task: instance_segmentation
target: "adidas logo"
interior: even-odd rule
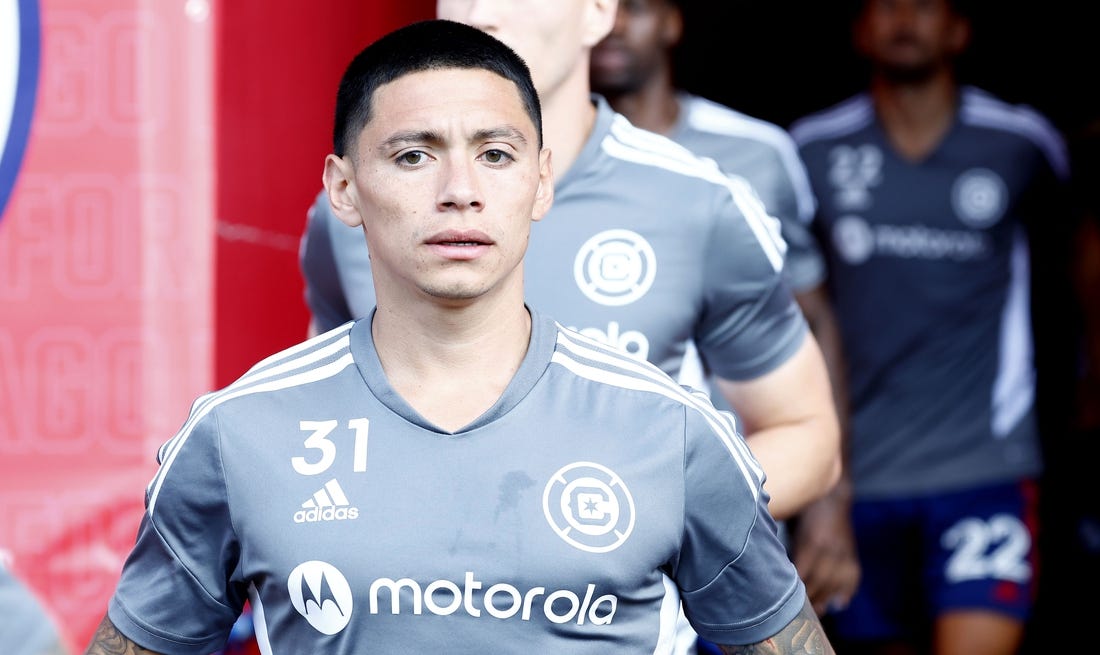
[[[336,478],[329,481],[308,500],[302,503],[302,509],[295,512],[293,520],[297,523],[305,523],[357,519],[359,515],[359,509],[351,506]]]

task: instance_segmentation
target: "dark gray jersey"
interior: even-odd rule
[[[799,157],[796,145],[787,132],[777,125],[742,113],[704,98],[683,92],[678,94],[680,113],[670,138],[697,154],[715,160],[722,170],[745,178],[759,196],[769,214],[779,219],[783,238],[787,245],[784,277],[795,292],[810,289],[824,282],[825,276],[823,257],[809,228],[816,206],[805,168]]]
[[[888,143],[868,95],[861,95],[795,123],[791,130],[809,172],[819,206],[818,221],[828,255],[830,280],[848,362],[851,405],[851,470],[860,497],[924,494],[1035,475],[1041,467],[1033,405],[1035,386],[1029,304],[1028,245],[1023,222],[1029,215],[1055,221],[1064,217],[1043,215],[1053,205],[1047,194],[1068,171],[1064,141],[1044,118],[1027,107],[1011,106],[973,87],[963,88],[955,122],[935,151],[918,164],[899,157]]]
[[[710,369],[722,377],[738,380],[755,378],[776,368],[797,350],[808,330],[781,272],[786,245],[779,234],[777,219],[770,217],[743,177],[724,175],[712,161],[700,159],[669,139],[636,128],[598,97],[598,122],[577,160],[556,182],[554,205],[543,220],[535,224],[525,260],[526,299],[534,306],[580,332],[655,364],[676,378],[693,341]],[[321,195],[311,209],[300,255],[308,303],[322,330],[365,315],[375,304],[369,261],[361,230],[348,228],[332,215],[326,199]]]
[[[224,641],[246,598],[250,599],[261,648],[265,653],[529,652],[534,653],[669,653],[680,598],[698,633],[716,642],[751,643],[776,633],[799,613],[806,593],[780,542],[767,509],[761,471],[728,413],[718,413],[702,394],[688,391],[654,367],[568,330],[534,311],[531,344],[520,369],[497,403],[471,424],[451,434],[434,426],[406,404],[388,384],[373,346],[369,318],[345,325],[257,364],[233,385],[197,399],[183,428],[159,450],[160,469],[147,490],[146,515],[108,611],[121,632],[146,648],[172,655],[209,653]]]

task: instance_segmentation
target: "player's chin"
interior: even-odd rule
[[[421,289],[425,294],[439,301],[457,305],[465,304],[478,299],[486,295],[493,286],[483,279],[475,279],[457,280],[452,278],[434,283],[422,284]]]

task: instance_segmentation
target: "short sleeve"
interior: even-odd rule
[[[777,368],[797,351],[808,329],[805,319],[782,275],[785,244],[780,234],[778,220],[768,214],[759,198],[748,189],[746,182],[731,175],[727,193],[720,194],[713,212],[715,217],[704,260],[705,306],[695,339],[698,348],[708,370],[721,377],[732,380],[744,380],[759,377]]]
[[[768,498],[763,489],[763,473],[740,435],[735,431],[733,414],[710,409],[703,411],[688,410],[685,464],[685,522],[681,552],[673,576],[681,590],[684,610],[697,633],[714,643],[735,644],[756,643],[774,635],[794,619],[804,605],[805,588],[789,558],[767,507]]]
[[[117,588],[107,610],[112,623],[131,640],[145,648],[168,655],[204,655],[221,648],[244,605],[245,590],[232,581],[239,556],[239,546],[232,527],[219,455],[216,414],[211,413],[191,425],[195,411],[182,431],[162,449],[161,466],[148,490],[145,510],[134,547],[125,562]]]

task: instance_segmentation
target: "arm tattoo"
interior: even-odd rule
[[[84,655],[158,655],[157,653],[144,649],[130,640],[118,631],[109,618],[104,617]]]
[[[812,606],[807,600],[799,614],[777,634],[766,640],[758,643],[740,646],[719,645],[723,655],[836,655]]]

